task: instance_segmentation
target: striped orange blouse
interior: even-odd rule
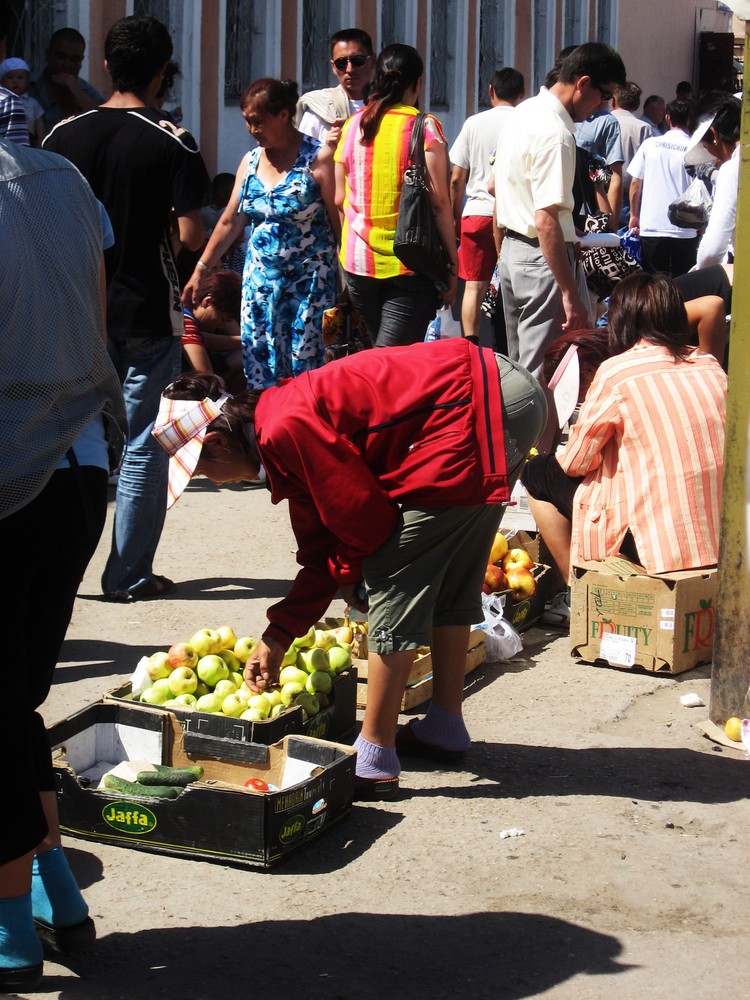
[[[687,361],[676,361],[667,349],[641,340],[632,348],[600,365],[564,451],[557,458],[569,476],[586,477],[576,491],[573,514],[571,555],[573,564],[586,560],[601,560],[618,552],[628,528],[632,532],[641,562],[649,573],[662,573],[717,564],[720,520],[727,377],[714,357],[695,350]]]

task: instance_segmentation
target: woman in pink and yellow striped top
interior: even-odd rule
[[[335,155],[336,202],[342,214],[343,225],[340,256],[352,302],[361,313],[376,347],[404,345],[421,341],[439,302],[453,303],[456,293],[457,255],[450,205],[447,148],[440,123],[430,115],[425,122],[425,156],[430,196],[438,227],[453,266],[446,288],[438,292],[432,280],[408,271],[393,253],[393,244],[404,172],[408,163],[409,142],[418,112],[416,108],[423,70],[422,59],[413,47],[396,43],[381,52],[366,107],[346,121]]]
[[[711,566],[717,564],[720,520],[727,377],[716,358],[688,345],[690,333],[686,311],[677,287],[666,276],[637,273],[615,286],[609,305],[609,346],[614,356],[600,364],[565,448],[558,456],[543,456],[529,462],[522,478],[529,492],[531,510],[558,566],[567,578],[570,566],[586,560],[602,560],[621,551],[653,574]]]

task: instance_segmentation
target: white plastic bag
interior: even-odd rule
[[[486,654],[486,662],[496,662],[508,659],[523,649],[523,644],[519,634],[504,617],[503,600],[499,594],[482,594],[484,621],[473,627],[485,632]]]
[[[460,322],[453,317],[452,311],[450,306],[443,306],[437,311],[440,318],[440,335],[441,339],[453,338],[462,336],[462,330]]]

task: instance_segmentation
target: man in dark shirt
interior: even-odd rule
[[[170,234],[170,218],[173,210],[181,244],[191,250],[200,249],[205,237],[199,211],[210,181],[193,136],[167,122],[150,107],[173,50],[167,29],[151,16],[123,18],[110,29],[105,44],[105,65],[112,78],[114,94],[101,106],[58,125],[45,140],[44,146],[67,157],[78,167],[108,211],[115,235],[115,245],[105,253],[107,288],[107,322],[110,353],[122,380],[129,423],[129,439],[118,482],[112,549],[101,580],[105,598],[118,602],[161,596],[175,588],[171,580],[153,573],[153,560],[163,526],[167,494],[167,461],[150,433],[158,410],[161,391],[179,373],[183,317]]]

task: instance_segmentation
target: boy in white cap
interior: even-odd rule
[[[23,106],[31,145],[40,146],[45,134],[43,119],[43,109],[40,103],[28,93],[30,82],[30,67],[23,59],[16,57],[10,57],[0,63],[0,85],[18,97]]]

